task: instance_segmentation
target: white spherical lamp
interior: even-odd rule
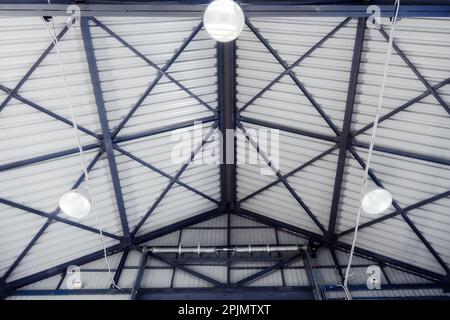
[[[375,188],[367,191],[364,196],[361,203],[363,211],[369,214],[379,214],[383,212],[388,209],[392,202],[392,197],[389,191],[381,188]]]
[[[67,192],[62,195],[59,201],[59,206],[62,212],[67,215],[71,217],[80,219],[88,215],[92,208],[90,199],[87,193],[84,189],[75,189]]]
[[[239,36],[243,29],[245,20],[243,12],[238,4],[231,0],[214,0],[209,4],[204,13],[203,22],[206,30],[211,37],[217,41],[222,42],[228,42],[234,40]]]

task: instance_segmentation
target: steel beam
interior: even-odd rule
[[[373,150],[380,152],[394,155],[404,157],[435,163],[443,165],[450,166],[450,160],[418,153],[395,149],[378,145],[374,145]],[[356,141],[353,140],[351,143],[352,146],[364,148],[369,150],[369,144]]]
[[[127,114],[124,118],[114,130],[112,134],[112,138],[114,139],[120,131],[126,124],[133,115],[156,86],[159,82],[163,76],[175,62],[180,55],[184,50],[191,42],[202,28],[204,23],[202,21],[184,41],[182,45],[178,48],[172,57],[165,65],[161,70],[153,81],[136,103]]]
[[[176,130],[190,127],[195,125],[196,122],[206,123],[218,120],[216,116],[206,117],[194,120],[187,121],[179,123],[150,130],[133,134],[121,136],[118,136],[112,140],[115,143],[119,143],[148,137]]]
[[[2,171],[19,168],[20,167],[35,164],[40,162],[47,161],[67,156],[75,154],[79,152],[79,147],[73,148],[44,155],[34,157],[5,164],[0,166],[0,172]],[[102,145],[99,143],[90,144],[82,147],[83,151],[87,151],[95,149],[100,147]]]
[[[450,116],[450,108],[446,102],[438,95],[436,91],[422,75],[415,66],[407,57],[394,41],[392,41],[392,46],[396,52],[408,66],[413,72],[417,77],[419,79],[438,102],[446,111]],[[385,31],[382,26],[380,26],[379,31],[385,39],[387,41],[389,41],[389,36]]]
[[[329,248],[330,252],[331,255],[337,271],[341,280],[342,285],[343,284],[345,279],[345,277],[342,269],[338,259],[335,251],[334,248]]]
[[[269,287],[247,287],[244,292],[240,287],[221,287],[199,288],[141,288],[136,300],[237,300],[310,300],[313,298],[310,287],[306,286],[276,287]],[[106,295],[131,294],[131,287],[118,290],[104,289],[57,290],[18,290],[10,293],[10,296],[55,296],[78,295]]]
[[[403,212],[408,212],[439,200],[450,196],[450,191],[447,191],[421,201],[419,202],[404,208],[401,210],[397,210],[393,212],[378,218],[372,220],[367,222],[360,225],[358,229],[360,230],[366,228],[375,224],[386,220],[401,214]],[[354,228],[351,228],[341,232],[336,236],[339,238],[354,232]]]
[[[324,300],[324,295],[323,297],[322,292],[317,279],[314,272],[309,253],[307,251],[306,254],[303,259],[303,260],[305,267],[310,286],[312,287],[312,290],[314,297],[315,300]]]
[[[99,233],[99,230],[95,228],[73,221],[65,218],[59,217],[54,213],[47,213],[40,210],[35,209],[25,205],[17,203],[13,201],[2,198],[0,198],[0,203],[24,211],[46,218],[52,221],[57,221],[65,224],[71,226],[87,231],[95,233]],[[122,240],[122,237],[107,232],[103,232],[104,235],[110,238],[118,240]]]
[[[364,291],[381,292],[384,290],[420,290],[443,289],[450,289],[450,287],[447,285],[436,283],[400,283],[398,284],[382,284],[380,290],[369,290],[366,284],[354,284],[348,286],[350,291]],[[334,285],[327,285],[323,288],[328,292],[338,292],[342,291],[342,287]]]
[[[35,235],[32,239],[22,251],[12,264],[4,274],[2,278],[6,280],[25,256],[31,249],[50,225],[57,215],[59,212],[57,207],[53,214],[49,215],[46,222]],[[88,172],[92,170],[92,169],[100,158],[102,154],[101,150],[93,159],[87,167]],[[77,180],[72,187],[72,189],[77,189],[84,180],[85,177],[84,172]],[[25,209],[32,209],[27,207]]]
[[[182,84],[171,76],[171,75],[162,69],[137,50],[127,42],[120,37],[107,27],[95,18],[93,17],[88,18],[93,21],[95,24],[101,28],[108,34],[134,53],[137,56],[142,59],[159,73],[163,75],[194,99],[200,104],[210,111],[214,114],[218,112],[211,107],[205,102]]]
[[[0,84],[0,90],[1,90],[9,94],[11,93],[13,98],[37,110],[46,114],[55,119],[72,127],[74,127],[74,126],[73,122],[47,109],[23,97],[18,94],[13,92],[13,90],[4,86]],[[97,139],[103,138],[94,132],[84,127],[77,124],[78,129],[83,132]]]
[[[82,16],[131,17],[194,17],[201,18],[209,0],[198,0],[193,3],[165,2],[150,2],[145,4],[129,3],[105,4],[100,1],[92,1],[88,4],[79,4]],[[251,3],[251,1],[239,1],[247,17],[368,17],[372,14],[368,10],[368,5],[351,5],[347,4],[337,5],[330,5],[328,1],[314,1],[319,4],[298,4],[292,1],[264,1],[264,3]],[[67,3],[56,0],[52,0],[52,4],[37,4],[32,0],[18,4],[0,4],[0,14],[10,16],[66,16]],[[408,5],[402,4],[399,11],[399,17],[450,17],[450,6],[446,1],[435,2],[431,5]],[[379,5],[381,17],[391,17],[395,15],[395,5]]]
[[[136,244],[144,243],[153,239],[161,237],[170,233],[181,229],[187,227],[194,225],[213,218],[214,218],[224,214],[219,209],[214,209],[204,213],[182,220],[149,233],[141,236],[135,237]]]
[[[132,241],[128,224],[120,180],[114,153],[113,144],[110,132],[103,95],[100,83],[99,74],[97,66],[90,28],[88,19],[84,17],[81,20],[81,30],[84,47],[89,68],[90,77],[92,85],[103,136],[103,146],[107,156],[109,169],[113,186],[117,206],[121,222],[124,239],[124,243],[127,244]]]
[[[265,277],[271,273],[276,271],[282,267],[290,264],[304,257],[304,252],[300,253],[285,259],[277,263],[272,266],[266,268],[237,282],[236,281],[236,286],[245,286],[250,284],[261,278]]]
[[[113,280],[116,285],[119,285],[121,275],[124,269],[128,256],[130,250],[129,248],[125,248],[123,252],[117,268],[115,272]],[[115,288],[113,284],[112,283],[110,288],[113,289]]]
[[[217,122],[215,122],[212,127],[206,135],[202,140],[202,141],[191,154],[187,162],[183,164],[183,165],[177,172],[166,187],[153,204],[141,220],[136,226],[131,234],[133,238],[139,230],[144,224],[146,221],[166,195],[174,184],[176,180],[180,178],[180,177],[187,168],[198,152],[202,149],[205,144],[209,139],[217,128]]]
[[[336,222],[338,214],[341,195],[342,184],[345,171],[345,167],[347,151],[350,145],[350,132],[357,86],[364,39],[366,20],[365,18],[359,18],[356,31],[355,38],[352,63],[350,77],[348,87],[346,104],[342,132],[340,136],[340,146],[336,171],[330,214],[328,229],[329,240],[333,242],[335,238],[335,232]]]
[[[303,94],[309,101],[332,130],[336,135],[340,134],[339,130],[329,117],[325,113],[320,105],[305,87],[298,79],[294,72],[291,69],[288,74]],[[255,35],[258,39],[267,49],[278,62],[285,70],[289,70],[289,65],[281,58],[277,52],[259,32],[247,18],[246,18],[245,22],[248,27]]]
[[[169,179],[170,180],[174,179],[174,177],[168,174],[152,165],[137,157],[125,150],[116,145],[115,144],[114,149],[118,151],[122,154],[139,163],[148,168]],[[178,179],[175,179],[175,182],[179,185],[195,193],[216,204],[219,204],[219,201],[216,200],[207,195],[192,187],[182,182]]]
[[[212,284],[216,286],[223,286],[224,284],[205,275],[179,264],[173,261],[172,260],[156,254],[152,253],[149,252],[149,256],[160,261],[165,263],[173,267],[181,270],[203,280]]]
[[[344,26],[351,20],[351,18],[347,18],[337,26],[318,42],[310,49],[305,53],[290,66],[278,76],[273,80],[256,95],[241,108],[238,112],[239,114],[244,111],[260,97],[283,78],[286,75],[291,73],[295,67],[297,67],[302,61],[308,57],[325,42]]]
[[[38,67],[51,51],[54,47],[54,43],[52,40],[52,42],[47,48],[40,56],[35,62],[32,66],[16,85],[13,90],[10,91],[0,106],[0,112],[5,108],[8,103],[24,84]],[[68,28],[66,25],[56,37],[57,40],[59,41],[64,35],[67,32]]]
[[[400,214],[404,220],[421,241],[430,253],[448,274],[450,274],[450,269],[440,256],[426,239],[423,235],[409,218],[403,210],[395,199],[393,199],[392,204],[396,210],[401,212]],[[377,177],[374,173],[373,170],[369,169],[368,173],[370,177],[377,186],[381,188],[384,188],[383,184]],[[350,151],[362,168],[365,169],[366,165],[361,157],[352,149]]]
[[[140,258],[139,266],[136,278],[131,292],[130,299],[131,300],[136,300],[136,298],[138,294],[140,289],[141,283],[145,270],[145,269],[149,255],[147,250],[144,246],[142,253],[141,260]]]
[[[336,145],[326,150],[320,154],[296,168],[286,174],[282,175],[286,179],[291,176],[302,170],[308,166],[321,159],[335,150],[339,147],[339,144],[336,144]],[[241,203],[268,189],[273,186],[281,182],[281,179],[277,178],[278,179],[265,186],[259,189],[245,197],[239,200],[239,203]]]
[[[244,122],[253,124],[261,126],[288,132],[309,137],[321,140],[333,142],[339,142],[339,138],[335,136],[331,136],[323,134],[313,132],[297,128],[290,127],[270,122],[266,121],[244,116],[236,116],[236,120],[240,122]]]
[[[244,134],[249,143],[254,147],[257,152],[264,160],[267,164],[273,171],[287,189],[307,214],[314,222],[324,234],[328,233],[320,222],[294,190],[280,172],[278,168],[274,168],[271,161],[264,152],[264,151],[260,149],[258,144],[253,140],[245,130],[239,121],[237,125]]]
[[[240,209],[239,214],[245,217],[250,217],[255,219],[262,223],[282,229],[288,230],[302,237],[305,237],[311,239],[328,248],[332,247],[343,252],[348,252],[351,246],[349,244],[338,241],[336,241],[334,247],[325,236],[299,228],[299,227],[284,223],[250,211]],[[446,279],[445,275],[440,274],[389,257],[384,256],[362,248],[356,247],[355,252],[356,255],[397,269],[406,272],[434,281],[445,281]]]
[[[82,257],[63,263],[59,265],[13,281],[6,284],[6,289],[8,292],[27,285],[64,272],[69,265],[81,265],[89,263],[99,259],[103,258],[104,254],[103,250],[100,250]],[[185,227],[191,226],[218,216],[224,214],[218,210],[212,210],[202,214],[183,220],[151,232],[145,235],[137,237],[135,240],[136,244],[144,243],[153,239],[158,238]],[[122,244],[119,244],[106,248],[107,255],[111,255],[120,252],[124,250]]]
[[[234,181],[236,168],[236,161],[234,143],[235,136],[228,136],[227,132],[235,131],[235,112],[236,108],[235,85],[235,49],[236,51],[235,41],[226,43],[217,43],[217,66],[218,88],[219,112],[219,128],[222,138],[221,148],[222,146],[220,171],[221,181],[221,192],[222,206],[224,210],[236,208],[236,193]]]
[[[426,91],[407,102],[396,108],[384,115],[380,116],[378,123],[380,123],[386,120],[391,118],[396,114],[400,112],[405,110],[412,105],[420,101],[430,95],[432,93],[428,90],[426,90]],[[358,130],[352,133],[352,138],[354,138],[359,135],[373,127],[374,123],[372,122]],[[450,83],[450,78],[448,78],[438,83],[432,87],[435,91]]]

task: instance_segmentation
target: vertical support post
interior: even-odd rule
[[[234,140],[234,136],[229,133],[235,130],[235,64],[235,41],[225,43],[218,43],[217,48],[217,61],[218,83],[219,115],[219,129],[222,135],[222,163],[220,167],[221,173],[221,190],[223,210],[234,210],[236,206],[235,171],[236,162]]]
[[[118,284],[119,283],[122,272],[125,266],[126,261],[129,253],[129,249],[127,247],[123,252],[116,271],[114,277],[114,283]],[[110,289],[114,289],[115,288],[112,284]]]
[[[142,253],[141,259],[140,260],[139,267],[135,282],[132,289],[131,293],[130,300],[136,300],[144,273],[148,258],[148,251],[147,247],[144,247]]]
[[[347,151],[351,144],[351,135],[350,131],[355,97],[362,52],[365,30],[366,18],[358,18],[358,22],[357,26],[350,77],[344,118],[342,130],[339,140],[340,145],[333,194],[328,230],[328,239],[332,244],[335,240],[335,229],[338,211],[345,165]]]
[[[227,218],[227,239],[228,247],[230,244],[230,211],[236,211],[237,207],[236,192],[236,154],[235,137],[234,133],[236,129],[235,117],[236,113],[235,94],[235,41],[225,43],[217,43],[217,61],[218,83],[219,111],[219,128],[222,138],[222,163],[220,167],[221,183],[222,210],[228,211]],[[231,279],[230,275],[231,269],[230,254],[228,251],[227,274],[227,283],[230,284]]]
[[[309,248],[305,249],[306,253],[303,260],[309,281],[312,288],[313,293],[315,301],[316,300],[324,300],[324,298],[321,291],[318,283],[312,268],[311,262],[311,258],[309,252]]]
[[[99,74],[96,62],[91,32],[90,31],[89,22],[87,17],[81,17],[81,29],[83,41],[88,63],[92,85],[100,121],[103,137],[103,147],[107,155],[108,163],[111,175],[115,196],[122,227],[124,239],[123,244],[125,247],[132,243],[126,213],[121,186],[114,154],[114,151],[112,139],[107,117],[102,90],[100,84]]]

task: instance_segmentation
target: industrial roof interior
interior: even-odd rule
[[[202,13],[208,1],[135,4],[126,1],[102,7],[107,1],[81,1],[82,15],[79,29],[67,28],[66,1],[6,1],[0,8],[0,297],[11,299],[201,299],[240,298],[301,299],[345,299],[342,283],[352,241],[361,185],[380,88],[393,6],[382,4],[382,28],[368,28],[366,5],[321,5],[319,1],[299,1],[298,5],[241,2],[247,21],[238,40],[223,45],[212,40],[202,26]],[[362,214],[349,284],[352,299],[414,299],[449,298],[450,270],[450,7],[437,1],[435,5],[420,5],[420,1],[402,1],[377,136],[371,163],[369,184],[390,190],[393,198],[392,206],[380,216]],[[193,133],[196,120],[203,123],[203,139],[198,146],[214,158],[223,155],[224,147],[216,136],[228,128],[247,133],[250,141],[257,141],[253,128],[279,129],[279,170],[276,175],[260,175],[263,165],[241,164],[249,141],[236,139],[232,164],[197,164],[194,157],[185,165],[170,161],[177,144],[171,137],[173,132]],[[66,191],[85,184],[55,49],[40,16],[53,16],[86,161],[97,214],[78,220],[60,213],[57,200]],[[275,246],[280,245],[308,245],[308,253],[266,252],[246,254],[160,254],[144,250],[148,247]],[[83,289],[66,288],[67,267],[81,266]],[[368,265],[381,267],[381,290],[369,290],[366,285]],[[119,288],[112,288],[98,232],[101,227],[113,277]],[[259,145],[260,158],[270,160],[270,153]]]

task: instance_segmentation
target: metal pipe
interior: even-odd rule
[[[154,253],[175,253],[180,254],[191,253],[195,254],[212,253],[216,254],[221,252],[242,253],[260,253],[283,252],[297,252],[306,250],[306,245],[258,245],[236,246],[199,246],[190,246],[184,247],[180,246],[176,247],[149,247],[147,251]]]

